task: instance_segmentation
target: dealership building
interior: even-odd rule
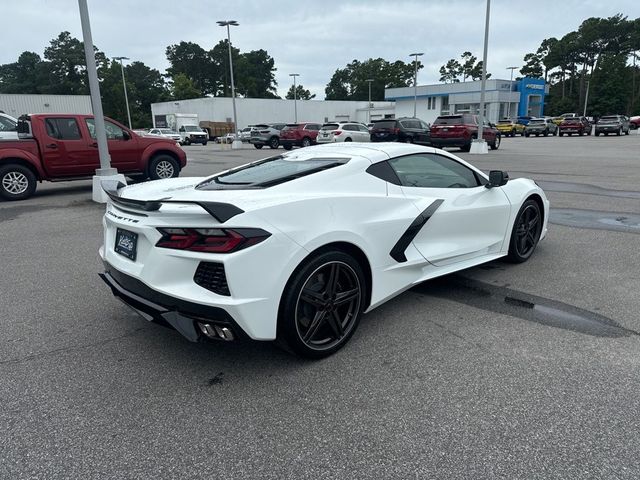
[[[0,93],[0,111],[17,118],[21,115],[32,113],[59,113],[92,114],[92,107],[89,95],[65,95],[43,94],[8,94]]]
[[[416,101],[416,116],[430,124],[440,115],[458,114],[465,113],[478,114],[481,92],[481,81],[466,82],[425,85],[418,85],[416,97],[414,87],[391,88],[385,90],[385,100],[395,102],[395,118],[412,117],[414,113],[414,97]],[[486,82],[485,107],[486,117],[489,122],[495,123],[500,119],[508,117],[525,116],[541,117],[544,113],[544,102],[548,87],[543,79],[525,77],[514,81],[490,78]]]

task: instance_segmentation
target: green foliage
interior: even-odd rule
[[[467,51],[461,55],[462,63],[455,59],[448,60],[446,64],[440,67],[439,72],[441,76],[440,81],[447,83],[457,83],[460,81],[458,77],[462,76],[464,83],[467,79],[476,80],[480,80],[482,76],[483,61],[477,61],[477,57],[473,56],[471,52]],[[487,73],[486,78],[490,78],[491,74]]]
[[[381,58],[373,59],[371,58],[362,62],[355,59],[343,69],[337,69],[331,78],[325,89],[325,99],[330,100],[368,100],[369,92],[369,86],[368,79],[372,79],[371,86],[371,101],[379,101],[384,100],[384,88],[405,87],[411,85],[413,81],[415,67],[413,62],[406,63],[401,61],[390,62]],[[418,69],[422,69],[422,64],[418,62]]]
[[[316,95],[311,93],[311,92],[303,87],[303,85],[296,85],[295,92],[296,94],[294,98],[294,87],[292,84],[285,97],[287,99],[292,99],[296,98],[302,100],[310,100],[316,97]]]
[[[525,64],[520,70],[520,74],[526,77],[537,78],[543,78],[543,73],[542,56],[537,53],[527,53],[524,58]]]
[[[194,84],[193,80],[183,73],[178,73],[174,76],[171,88],[172,97],[177,100],[178,99],[184,100],[202,97],[202,93]]]
[[[440,79],[441,82],[450,83],[457,83],[460,81],[457,77],[461,75],[463,71],[461,64],[455,59],[449,59],[445,65],[441,66],[439,72],[441,76]]]

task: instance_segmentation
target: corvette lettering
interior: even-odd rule
[[[116,214],[110,210],[107,210],[107,215],[109,215],[114,218],[125,222],[134,223],[138,223],[139,221],[140,220],[134,219],[133,219],[121,216]]]

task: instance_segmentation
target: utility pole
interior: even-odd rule
[[[218,26],[227,27],[229,57],[230,72],[232,96],[233,113],[234,127],[235,130],[234,135],[234,139],[232,144],[232,148],[236,149],[241,147],[242,143],[237,137],[237,133],[239,129],[237,119],[237,115],[235,97],[235,89],[233,69],[232,54],[232,50],[230,36],[230,26],[239,26],[238,22],[234,20],[230,20],[226,21],[217,21]]]
[[[294,123],[298,123],[297,110],[297,93],[296,78],[301,74],[295,73],[291,73],[293,74],[289,74],[289,76],[293,77],[294,95]]]
[[[583,112],[583,117],[586,117],[587,106],[589,94],[590,81],[588,79],[586,82],[586,87],[585,102]]]
[[[414,77],[414,110],[413,117],[415,118],[417,114],[417,72],[418,68],[417,67],[418,57],[424,55],[423,51],[420,53],[412,53],[409,55],[415,57],[414,64],[415,68]]]
[[[132,129],[132,125],[129,105],[125,77],[123,65],[123,60],[129,60],[128,57],[121,56],[119,57],[114,57],[114,60],[120,60],[122,78],[123,84],[124,94],[126,106],[128,121],[128,125],[130,129]]]
[[[371,85],[374,80],[375,79],[367,79],[368,85],[368,123],[371,123]]]
[[[509,97],[510,97],[513,87],[512,82],[513,84],[513,71],[519,67],[511,66],[513,67],[507,67],[507,70],[511,70],[510,83],[510,91],[509,89],[510,94]],[[510,119],[510,113],[511,99],[512,98],[509,98],[508,105],[507,118]]]
[[[111,167],[103,112],[98,78],[87,4],[87,0],[78,0],[84,47],[87,72],[89,83],[91,103],[94,116],[95,133],[100,163],[100,168],[96,170],[96,174],[93,178],[93,182],[92,197],[94,201],[101,203],[106,203],[107,199],[106,195],[102,189],[102,184],[105,180],[120,181],[126,185],[126,182],[123,175],[119,175],[116,169]]]
[[[487,0],[486,7],[485,26],[482,73],[480,107],[478,125],[478,138],[472,142],[470,153],[479,154],[484,154],[488,153],[487,145],[483,137],[483,127],[485,116],[485,111],[486,77],[488,44],[489,27],[490,13],[490,0]]]

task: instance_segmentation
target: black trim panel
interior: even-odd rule
[[[405,254],[406,249],[426,223],[444,201],[443,199],[436,200],[419,215],[411,224],[403,234],[391,250],[390,255],[393,259],[400,263],[408,261]]]
[[[117,206],[145,211],[156,211],[160,209],[161,205],[170,203],[177,204],[195,204],[202,208],[215,219],[221,223],[224,223],[231,218],[244,212],[245,211],[231,204],[218,202],[204,202],[184,200],[177,200],[163,199],[146,201],[124,198],[119,196],[118,189],[125,186],[120,182],[111,182],[114,184],[106,186],[105,184],[110,182],[103,182],[102,187],[113,203]]]

